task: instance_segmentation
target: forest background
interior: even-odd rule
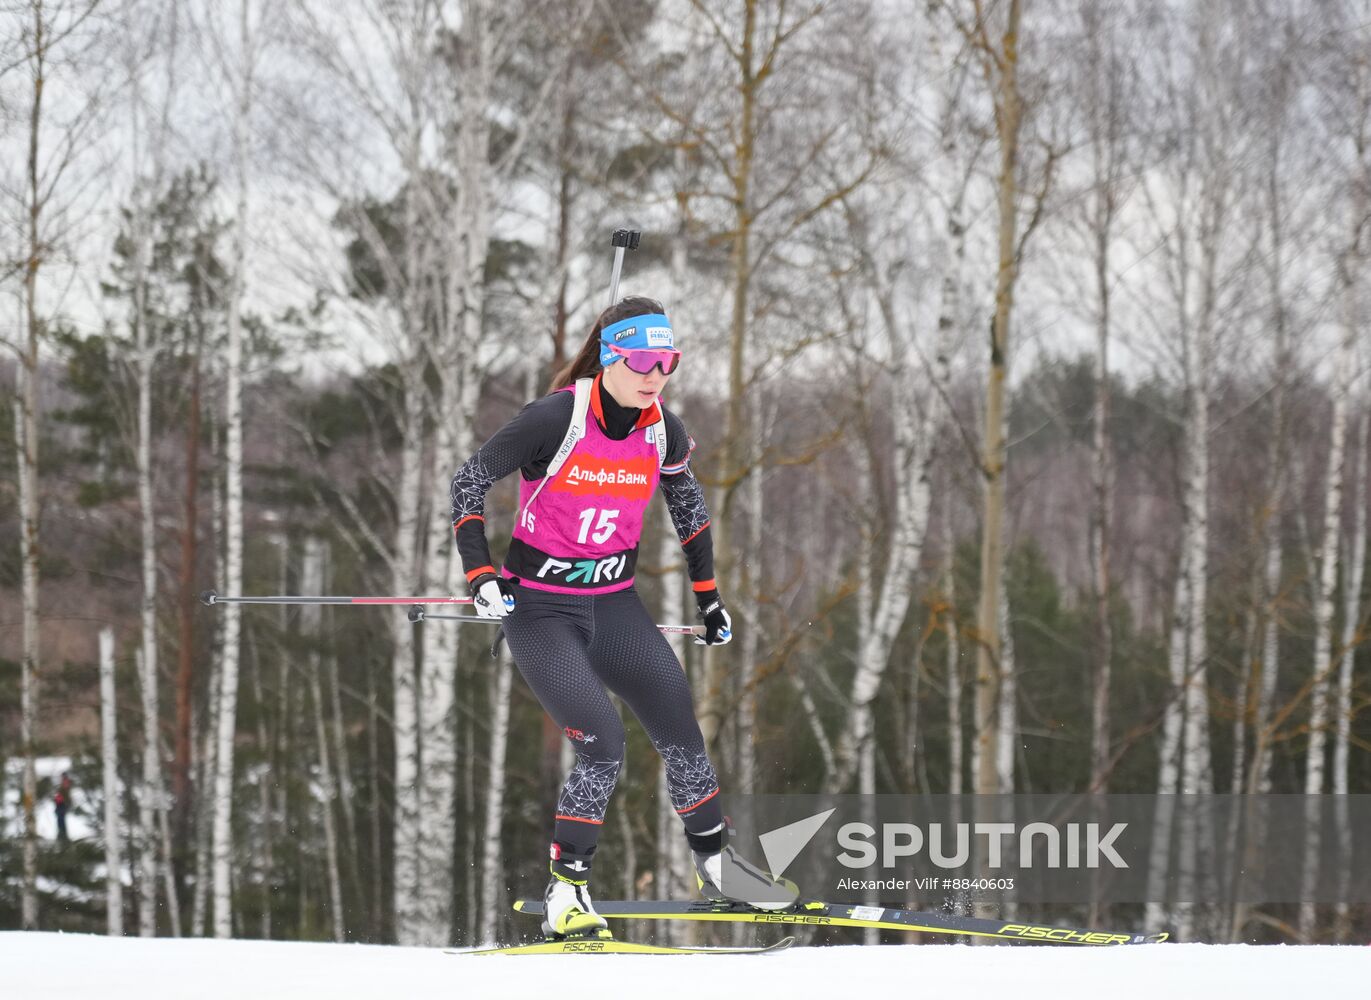
[[[692,464],[712,506],[719,578],[738,638],[718,651],[679,646],[724,786],[731,792],[1371,793],[1371,688],[1368,684],[1366,278],[1371,198],[1371,2],[1032,0],[360,0],[274,4],[257,0],[24,0],[0,7],[0,643],[0,927],[440,944],[509,939],[518,929],[507,903],[542,886],[550,809],[568,745],[479,626],[408,622],[401,609],[201,607],[197,593],[463,594],[446,495],[453,471],[573,354],[605,301],[611,230],[642,229],[621,289],[664,301],[686,357],[666,396],[699,443]],[[688,896],[693,889],[654,751],[632,725],[628,763],[604,831],[596,890],[604,897]],[[1366,906],[1188,904],[1161,896],[1146,907],[1040,911],[1045,917],[1151,923],[1203,940],[1366,940]],[[663,622],[692,619],[679,544],[659,509],[644,539],[638,587]],[[1232,844],[1181,815],[1160,828],[1154,873],[1216,871]],[[50,798],[61,769],[75,778],[72,843],[52,840]],[[499,554],[514,509],[512,480],[492,492],[487,528]],[[1318,837],[1302,857],[1307,879],[1318,877]],[[1324,833],[1350,859],[1351,829]]]

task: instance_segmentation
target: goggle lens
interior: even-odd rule
[[[670,376],[679,365],[681,357],[680,351],[656,349],[628,349],[613,347],[613,352],[623,357],[628,368],[635,373],[642,375],[650,374],[654,368],[660,368],[664,376]]]

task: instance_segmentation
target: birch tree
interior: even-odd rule
[[[946,261],[942,269],[934,373],[929,418],[931,428],[951,418],[952,364],[960,331],[970,321],[964,312],[971,188],[986,142],[982,131],[969,126],[962,96],[974,64],[962,56],[959,37],[945,28],[945,13],[941,3],[930,3],[927,14],[929,47],[940,109],[938,124],[940,156],[936,158],[930,192],[944,209],[943,226],[945,233],[934,258]],[[945,659],[948,707],[948,794],[963,794],[965,744],[962,705],[961,623],[957,613],[955,577],[956,538],[951,499],[953,480],[950,474],[944,481],[945,500],[942,513],[944,548],[941,570],[940,598],[946,608],[943,619],[947,648]],[[967,458],[975,465],[978,459],[968,435],[958,427]]]
[[[958,274],[939,282],[943,296],[937,314],[938,338],[934,371],[922,361],[917,341],[920,335],[897,300],[895,286],[869,251],[862,263],[891,353],[889,384],[893,450],[894,502],[882,537],[888,538],[879,584],[870,577],[877,561],[872,530],[865,531],[866,545],[859,559],[863,572],[859,615],[857,663],[848,700],[847,717],[834,748],[834,767],[824,782],[829,792],[842,791],[865,754],[866,793],[874,793],[873,704],[894,651],[895,638],[908,612],[927,533],[931,501],[931,467],[943,421],[951,348],[946,336],[954,324],[948,310],[955,310]],[[866,451],[884,436],[867,433],[857,447],[862,450],[867,492],[874,497],[877,487],[873,459]],[[863,234],[855,236],[858,245],[869,245]],[[869,356],[855,340],[862,357]]]
[[[377,267],[380,285],[345,279],[345,286],[361,300],[383,292],[395,311],[377,310],[372,323],[382,330],[397,363],[403,409],[397,416],[401,442],[392,500],[395,512],[391,542],[384,541],[358,511],[349,508],[349,523],[386,558],[390,571],[389,585],[393,594],[419,593],[421,586],[419,555],[421,468],[424,440],[423,335],[430,254],[422,221],[437,207],[426,200],[427,138],[437,124],[427,82],[437,63],[431,42],[442,24],[436,4],[423,0],[401,10],[366,4],[353,12],[362,16],[330,20],[324,8],[301,8],[307,20],[300,42],[313,61],[362,114],[353,119],[383,135],[396,160],[400,176],[399,220],[404,236],[398,248],[386,241],[374,216],[361,204],[344,200],[342,214]],[[418,943],[415,926],[422,873],[419,864],[419,728],[414,626],[397,618],[392,626],[392,713],[395,760],[394,857],[393,902],[397,940],[401,943]],[[321,163],[312,157],[300,166],[342,200],[349,177],[331,180],[325,168],[331,157]],[[379,45],[384,58],[368,57],[367,36]],[[316,145],[301,143],[300,148],[312,152]]]
[[[1342,70],[1342,79],[1352,81],[1339,116],[1352,145],[1347,181],[1351,228],[1337,272],[1345,316],[1346,336],[1356,337],[1364,321],[1364,274],[1371,243],[1371,62],[1362,46],[1350,42],[1335,49],[1334,72]],[[1366,470],[1368,415],[1363,410],[1359,434],[1361,463],[1352,485],[1353,529],[1344,594],[1344,618],[1333,714],[1335,725],[1331,782],[1336,800],[1339,871],[1348,872],[1352,863],[1353,833],[1347,814],[1351,755],[1355,659],[1363,618],[1360,607],[1367,538]],[[1335,930],[1339,940],[1346,940],[1351,914],[1345,895],[1337,902]],[[1367,11],[1365,3],[1359,9],[1363,17]]]
[[[1091,473],[1092,509],[1089,530],[1089,548],[1094,621],[1091,712],[1090,791],[1099,795],[1107,792],[1112,758],[1110,712],[1114,650],[1111,607],[1113,596],[1111,533],[1114,519],[1114,471],[1110,350],[1114,317],[1115,243],[1119,239],[1120,215],[1129,194],[1127,178],[1131,165],[1129,108],[1133,99],[1133,75],[1123,54],[1121,32],[1098,4],[1087,2],[1078,6],[1085,51],[1078,79],[1084,102],[1089,185],[1080,223],[1093,267],[1094,391],[1091,419]],[[1091,920],[1100,920],[1099,902],[1092,891]]]
[[[1246,68],[1240,46],[1228,44],[1227,35],[1234,28],[1208,12],[1163,22],[1163,29],[1178,55],[1161,59],[1158,112],[1168,140],[1165,159],[1141,187],[1160,254],[1166,299],[1161,310],[1183,386],[1180,550],[1169,654],[1172,692],[1164,715],[1158,793],[1163,796],[1154,825],[1149,917],[1157,914],[1172,833],[1171,794],[1202,794],[1213,789],[1209,728],[1207,608],[1210,484],[1210,404],[1218,337],[1227,295],[1245,270],[1239,264],[1245,234],[1233,225],[1242,188],[1235,169],[1245,106],[1234,99],[1244,85]],[[1176,893],[1180,900],[1195,900],[1195,880],[1213,847],[1196,808],[1182,810],[1178,842]],[[1175,909],[1177,934],[1187,940],[1194,930],[1194,906],[1183,901]]]
[[[762,603],[759,597],[761,574],[751,568],[761,569],[766,511],[766,473],[759,467],[747,484],[746,504],[749,515],[745,539],[746,551],[755,554],[748,567],[749,585],[745,587],[739,609],[750,626],[741,637],[742,670],[740,675],[736,731],[737,790],[742,794],[755,794],[757,787],[756,725],[758,721],[759,681],[758,663],[763,635]],[[756,442],[763,447],[770,440],[776,419],[774,408],[757,408],[771,411],[756,414]]]
[[[109,275],[100,282],[104,297],[123,301],[130,337],[112,340],[123,379],[113,379],[99,391],[109,397],[101,412],[111,412],[135,460],[133,473],[138,497],[143,567],[152,574],[145,583],[140,616],[143,637],[154,644],[159,630],[155,608],[162,559],[156,537],[158,503],[164,501],[153,455],[167,436],[166,415],[187,407],[187,508],[181,534],[180,603],[180,643],[177,692],[175,834],[162,773],[158,672],[148,673],[144,644],[138,650],[144,717],[144,781],[139,793],[144,838],[140,866],[155,880],[159,873],[172,888],[167,897],[168,929],[178,935],[180,919],[174,860],[187,854],[183,844],[192,810],[189,791],[190,741],[190,661],[195,652],[186,599],[194,601],[196,578],[194,537],[198,470],[200,393],[199,358],[209,329],[220,324],[212,290],[222,277],[215,254],[221,226],[213,216],[214,181],[204,169],[182,171],[162,182],[141,174],[131,201],[121,211],[122,222]],[[139,905],[143,929],[153,933],[152,897]],[[190,370],[188,388],[176,376],[184,361]]]
[[[35,334],[31,337],[32,371],[27,367],[20,374],[20,397],[14,401],[14,423],[19,460],[18,475],[18,492],[21,514],[20,556],[22,565],[24,644],[21,679],[21,721],[20,742],[25,761],[21,796],[24,824],[23,875],[21,916],[23,929],[36,929],[38,916],[37,898],[36,757],[35,733],[38,696],[39,641],[38,620],[38,566],[37,561],[38,529],[36,425],[29,417],[36,411],[37,394],[28,388],[37,378],[37,338]]]
[[[338,222],[356,236],[348,255],[356,262],[340,283],[323,274],[317,279],[325,288],[339,283],[352,305],[350,317],[377,337],[395,363],[400,403],[395,418],[400,441],[394,474],[367,469],[368,479],[389,496],[394,513],[388,537],[352,503],[343,505],[348,528],[385,559],[391,594],[418,594],[423,588],[424,498],[434,493],[423,459],[427,437],[425,372],[430,362],[428,329],[437,310],[433,290],[444,282],[435,222],[443,216],[446,198],[433,149],[433,136],[444,131],[446,118],[432,83],[444,77],[437,42],[445,25],[442,6],[429,0],[417,0],[405,6],[363,2],[337,13],[322,5],[304,5],[297,10],[296,43],[332,93],[343,97],[337,120],[300,117],[291,165],[310,183],[321,186],[340,203]],[[392,625],[392,726],[395,760],[393,909],[397,940],[404,945],[421,942],[421,887],[432,883],[421,862],[420,692],[414,626],[397,616]],[[333,153],[338,143],[375,150],[378,159],[391,161],[397,178],[392,221],[379,205],[360,195],[374,182],[358,160],[340,164]],[[387,238],[392,224],[400,239]]]
[[[1326,783],[1330,684],[1332,677],[1334,599],[1338,580],[1338,555],[1341,550],[1344,471],[1347,425],[1359,349],[1360,280],[1371,224],[1371,163],[1368,159],[1368,135],[1371,131],[1371,97],[1365,53],[1360,53],[1353,62],[1356,97],[1351,105],[1352,154],[1347,186],[1350,193],[1349,230],[1336,263],[1336,294],[1341,298],[1344,314],[1340,344],[1334,359],[1327,476],[1325,482],[1324,526],[1319,559],[1319,584],[1314,618],[1315,642],[1310,689],[1309,742],[1305,759],[1304,794],[1311,799],[1303,863],[1304,890],[1299,919],[1300,932],[1308,941],[1316,931],[1316,907],[1312,900],[1318,880],[1320,829],[1314,800],[1323,793]],[[1349,620],[1345,628],[1351,627],[1360,587],[1360,564],[1364,553],[1354,553],[1356,567],[1355,591],[1351,573],[1346,580]],[[1341,702],[1342,679],[1338,677],[1339,709],[1350,709],[1351,652],[1346,651],[1348,681],[1347,705]]]
[[[130,323],[133,334],[133,365],[137,399],[135,447],[141,558],[141,688],[144,730],[143,783],[140,793],[140,840],[139,923],[141,936],[150,937],[156,934],[157,852],[157,813],[164,808],[160,749],[157,614],[158,565],[155,490],[152,467],[152,390],[161,334],[149,302],[149,273],[153,248],[153,214],[155,201],[162,188],[174,79],[169,81],[163,94],[161,108],[148,130],[147,149],[141,148],[147,110],[139,63],[145,58],[139,51],[130,52],[132,93],[133,171],[136,179],[131,201],[130,223],[131,305]],[[176,10],[169,8],[171,48],[166,65],[175,65]],[[154,10],[153,38],[161,26]]]
[[[103,118],[102,94],[107,88],[93,69],[82,62],[98,44],[103,23],[96,15],[99,0],[35,0],[24,8],[15,8],[5,16],[9,35],[17,39],[14,56],[3,71],[18,70],[26,88],[20,101],[26,112],[26,151],[21,176],[6,176],[4,184],[11,231],[21,235],[2,281],[20,280],[21,319],[14,333],[0,340],[15,351],[20,360],[14,422],[19,469],[21,612],[22,625],[20,743],[25,762],[20,800],[24,824],[20,920],[24,929],[36,929],[38,922],[36,796],[36,721],[41,692],[40,574],[41,534],[40,432],[42,397],[41,359],[50,303],[43,301],[43,279],[71,247],[75,201],[72,184],[93,132]],[[50,120],[53,98],[62,97],[70,108],[58,132]],[[76,74],[83,68],[96,83],[83,94]]]
[[[159,443],[166,438],[166,415],[188,405],[188,452],[189,534],[194,535],[195,494],[198,490],[198,358],[207,328],[218,320],[206,288],[218,279],[214,250],[219,224],[210,216],[214,185],[203,170],[187,170],[162,183],[160,171],[139,176],[132,199],[121,211],[122,222],[108,276],[100,282],[105,299],[123,301],[129,337],[105,338],[114,348],[118,377],[100,380],[99,412],[116,424],[134,460],[133,476],[139,507],[139,537],[144,575],[140,615],[142,641],[138,653],[144,724],[143,783],[139,791],[142,837],[139,848],[140,868],[148,877],[139,881],[140,892],[156,883],[160,871],[167,883],[175,885],[171,823],[161,765],[159,671],[147,669],[148,658],[158,662],[158,618],[156,608],[161,560],[157,516],[161,493],[152,458]],[[189,737],[190,690],[186,664],[193,652],[184,607],[181,624],[181,676],[178,682],[178,742]],[[183,538],[180,583],[184,593],[194,600],[194,545]],[[149,935],[155,932],[154,897],[140,896],[140,930]],[[179,933],[179,901],[174,890],[166,902],[171,931]],[[185,393],[174,374],[189,353],[192,384]],[[178,805],[178,841],[189,816],[188,792],[183,789]],[[158,864],[158,849],[167,857]]]
[[[270,11],[242,0],[230,11],[215,11],[208,31],[219,73],[230,99],[231,144],[235,189],[228,290],[224,297],[227,316],[227,340],[225,356],[225,542],[224,587],[230,595],[242,592],[243,568],[243,414],[242,406],[243,344],[251,158],[250,145],[258,73],[264,53],[262,40],[270,33]],[[234,775],[234,738],[236,726],[241,635],[241,605],[228,604],[223,611],[224,629],[219,680],[213,802],[212,869],[214,900],[214,937],[227,938],[233,934],[232,887],[232,814]],[[232,26],[217,19],[219,15],[232,16]]]
[[[1000,678],[995,718],[997,727],[995,769],[997,792],[1004,797],[1015,791],[1015,765],[1018,747],[1018,682],[1007,574],[1002,574],[1000,582],[999,608]],[[1002,543],[1002,551],[1009,551],[1009,526],[1006,519],[1000,526],[1005,537]],[[1011,920],[1015,916],[1011,908],[1007,914]]]
[[[509,27],[487,3],[466,3],[454,43],[458,51],[453,60],[456,138],[450,155],[457,193],[447,211],[438,243],[447,259],[441,277],[446,287],[440,303],[445,308],[425,351],[438,376],[437,421],[427,482],[434,486],[447,482],[474,443],[473,425],[481,370],[477,360],[484,318],[485,267],[490,245],[493,205],[489,174],[490,138],[487,116],[497,71],[508,53],[500,49],[515,42]],[[418,814],[437,818],[452,815],[456,775],[456,729],[453,717],[458,627],[452,622],[436,622],[424,627],[419,684],[418,738],[423,764],[419,777]],[[419,890],[416,929],[425,943],[442,943],[451,935],[452,860],[452,825],[441,821],[418,841]],[[460,574],[448,505],[433,503],[423,530],[423,584],[442,593],[457,593]]]
[[[205,707],[198,731],[200,735],[196,766],[196,814],[202,818],[195,828],[195,875],[191,909],[190,935],[202,938],[211,919],[212,875],[212,828],[214,782],[217,770],[218,712],[222,702],[220,685],[222,655],[211,658]],[[224,547],[218,543],[224,524],[223,509],[222,470],[218,461],[219,435],[211,433],[210,442],[212,460],[211,524],[215,526],[215,543],[213,547],[214,580],[224,579]],[[213,649],[223,649],[224,617],[215,616]]]
[[[309,653],[307,667],[322,799],[318,804],[324,833],[326,874],[332,935],[334,942],[344,943],[347,931],[340,867],[339,837],[334,808],[342,797],[330,753],[330,745],[325,718],[323,687],[321,680],[323,654],[316,648]],[[329,592],[328,548],[324,540],[310,535],[305,541],[301,570],[301,591],[306,594],[323,594]],[[324,642],[323,607],[307,606],[301,611],[301,627],[308,639],[316,644]]]
[[[1265,155],[1255,164],[1253,184],[1260,192],[1260,211],[1265,220],[1260,273],[1266,288],[1266,324],[1272,333],[1267,376],[1270,400],[1264,483],[1254,518],[1261,552],[1253,570],[1250,662],[1243,673],[1242,707],[1234,723],[1233,792],[1252,796],[1242,818],[1244,842],[1240,850],[1238,817],[1228,835],[1236,865],[1265,848],[1267,814],[1260,797],[1272,791],[1273,742],[1284,711],[1277,713],[1276,696],[1282,667],[1281,636],[1283,621],[1288,615],[1284,530],[1292,510],[1292,428],[1296,426],[1298,358],[1292,344],[1302,342],[1310,321],[1300,314],[1308,297],[1299,293],[1320,266],[1321,205],[1326,188],[1307,184],[1307,178],[1329,173],[1320,163],[1327,153],[1303,139],[1316,126],[1301,98],[1315,54],[1297,8],[1276,15],[1260,36],[1268,41],[1257,50],[1263,66],[1260,78]],[[1241,941],[1253,905],[1240,900],[1234,905],[1229,938]]]
[[[1316,801],[1325,789],[1329,682],[1332,672],[1332,653],[1335,591],[1338,585],[1342,530],[1344,468],[1348,417],[1357,347],[1357,327],[1350,319],[1343,324],[1344,330],[1334,364],[1334,382],[1329,433],[1328,467],[1325,482],[1323,534],[1319,550],[1317,599],[1314,611],[1314,647],[1310,685],[1309,741],[1305,761],[1304,794]],[[1317,881],[1320,838],[1316,807],[1310,806],[1303,857],[1304,899],[1300,908],[1299,930],[1307,939],[1315,932],[1316,908],[1309,899]]]
[[[940,604],[945,608],[941,625],[945,633],[946,649],[945,663],[948,710],[948,734],[947,789],[950,796],[962,796],[965,776],[964,751],[965,744],[962,702],[962,673],[959,625],[956,610],[955,565],[956,557],[956,541],[952,525],[951,502],[943,504],[942,531],[945,547],[942,560]]]
[[[1086,2],[1079,9],[1086,51],[1079,84],[1086,101],[1085,113],[1091,185],[1083,212],[1085,229],[1092,246],[1095,342],[1095,392],[1092,413],[1092,516],[1090,524],[1090,555],[1095,622],[1092,693],[1091,792],[1107,793],[1111,738],[1109,714],[1112,675],[1113,641],[1110,609],[1112,584],[1110,536],[1113,522],[1114,476],[1111,442],[1111,380],[1110,357],[1115,251],[1120,213],[1128,196],[1126,176],[1130,168],[1128,109],[1133,99],[1132,75],[1120,49],[1119,31],[1098,4]]]
[[[893,653],[895,637],[909,609],[928,531],[935,443],[944,437],[957,332],[960,326],[968,192],[983,143],[967,137],[961,97],[969,66],[949,48],[944,13],[933,3],[916,36],[925,78],[910,83],[933,100],[938,114],[927,134],[908,137],[913,148],[896,161],[904,176],[898,181],[922,218],[914,225],[902,224],[889,209],[891,194],[876,188],[867,195],[869,219],[860,219],[848,208],[849,240],[859,252],[859,266],[890,351],[889,376],[895,494],[884,536],[886,562],[859,625],[860,640],[846,723],[835,745],[835,770],[828,775],[829,790],[838,790],[850,777],[855,751],[873,752],[872,706]],[[920,329],[915,317],[926,311],[917,304],[922,299],[934,300],[932,329]],[[932,235],[926,248],[904,244],[912,232]],[[884,216],[896,225],[888,232],[864,231]],[[926,166],[914,176],[912,164],[927,147]],[[899,247],[894,256],[877,247]]]
[[[1353,528],[1345,563],[1348,567],[1343,597],[1343,624],[1339,649],[1336,694],[1332,708],[1335,722],[1331,783],[1335,797],[1338,871],[1345,874],[1352,870],[1353,837],[1347,802],[1350,786],[1349,779],[1353,678],[1362,617],[1361,600],[1367,541],[1367,477],[1368,431],[1371,426],[1371,410],[1363,409],[1356,438],[1360,457],[1351,476],[1350,501],[1353,512]],[[1346,941],[1350,932],[1351,909],[1345,894],[1346,879],[1342,881],[1344,896],[1337,901],[1335,932],[1337,940]]]
[[[1282,524],[1287,507],[1288,463],[1287,459],[1288,401],[1293,356],[1291,348],[1292,310],[1288,266],[1300,257],[1299,226],[1291,223],[1308,213],[1299,210],[1300,186],[1292,182],[1302,158],[1297,142],[1298,47],[1294,23],[1286,22],[1280,29],[1281,46],[1268,57],[1273,64],[1266,70],[1267,92],[1264,104],[1270,113],[1262,187],[1268,249],[1265,268],[1273,342],[1270,367],[1271,395],[1271,420],[1266,459],[1266,486],[1259,518],[1263,551],[1260,569],[1258,620],[1260,669],[1248,682],[1245,711],[1238,719],[1245,724],[1250,716],[1253,744],[1250,764],[1238,772],[1248,793],[1270,792],[1270,722],[1280,668],[1279,607],[1283,569]],[[1247,743],[1240,732],[1235,739],[1235,768],[1242,768]]]
[[[1004,567],[1003,530],[1007,449],[1004,434],[1011,345],[1010,332],[1016,286],[1026,245],[1041,218],[1058,154],[1049,146],[1041,174],[1041,185],[1024,218],[1021,175],[1025,168],[1021,142],[1026,109],[1021,85],[1022,3],[1010,0],[1002,16],[975,0],[970,20],[952,12],[955,25],[972,52],[994,113],[994,128],[999,156],[995,177],[998,227],[996,271],[987,386],[984,407],[982,447],[978,462],[984,490],[977,623],[975,790],[990,795],[999,789],[998,760],[1000,687],[1002,682],[1000,592]]]
[[[99,634],[102,772],[103,817],[105,849],[107,933],[111,936],[123,936],[122,858],[122,822],[119,809],[120,796],[117,754],[116,699],[113,629],[106,627]]]

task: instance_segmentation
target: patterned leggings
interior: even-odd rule
[[[656,628],[634,588],[601,595],[569,595],[550,593],[519,586],[515,610],[504,622],[505,636],[520,672],[547,712],[573,743],[577,758],[558,799],[554,839],[566,849],[582,855],[592,854],[624,758],[625,735],[622,721],[605,688],[619,696],[639,719],[664,762],[671,801],[689,833],[698,834],[716,829],[722,821],[718,779],[704,746],[685,673],[666,639]]]

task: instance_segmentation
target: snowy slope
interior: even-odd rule
[[[549,1000],[581,996],[667,1000],[682,998],[861,997],[861,985],[881,983],[898,998],[990,997],[999,1000],[1141,998],[1148,1000],[1287,998],[1312,993],[1324,998],[1366,996],[1371,978],[1371,948],[1171,945],[1114,948],[915,946],[797,948],[778,955],[725,957],[554,956],[476,957],[410,948],[247,941],[167,940],[10,932],[0,933],[0,996],[8,1000],[249,1000],[320,998],[324,1000],[534,998]]]

